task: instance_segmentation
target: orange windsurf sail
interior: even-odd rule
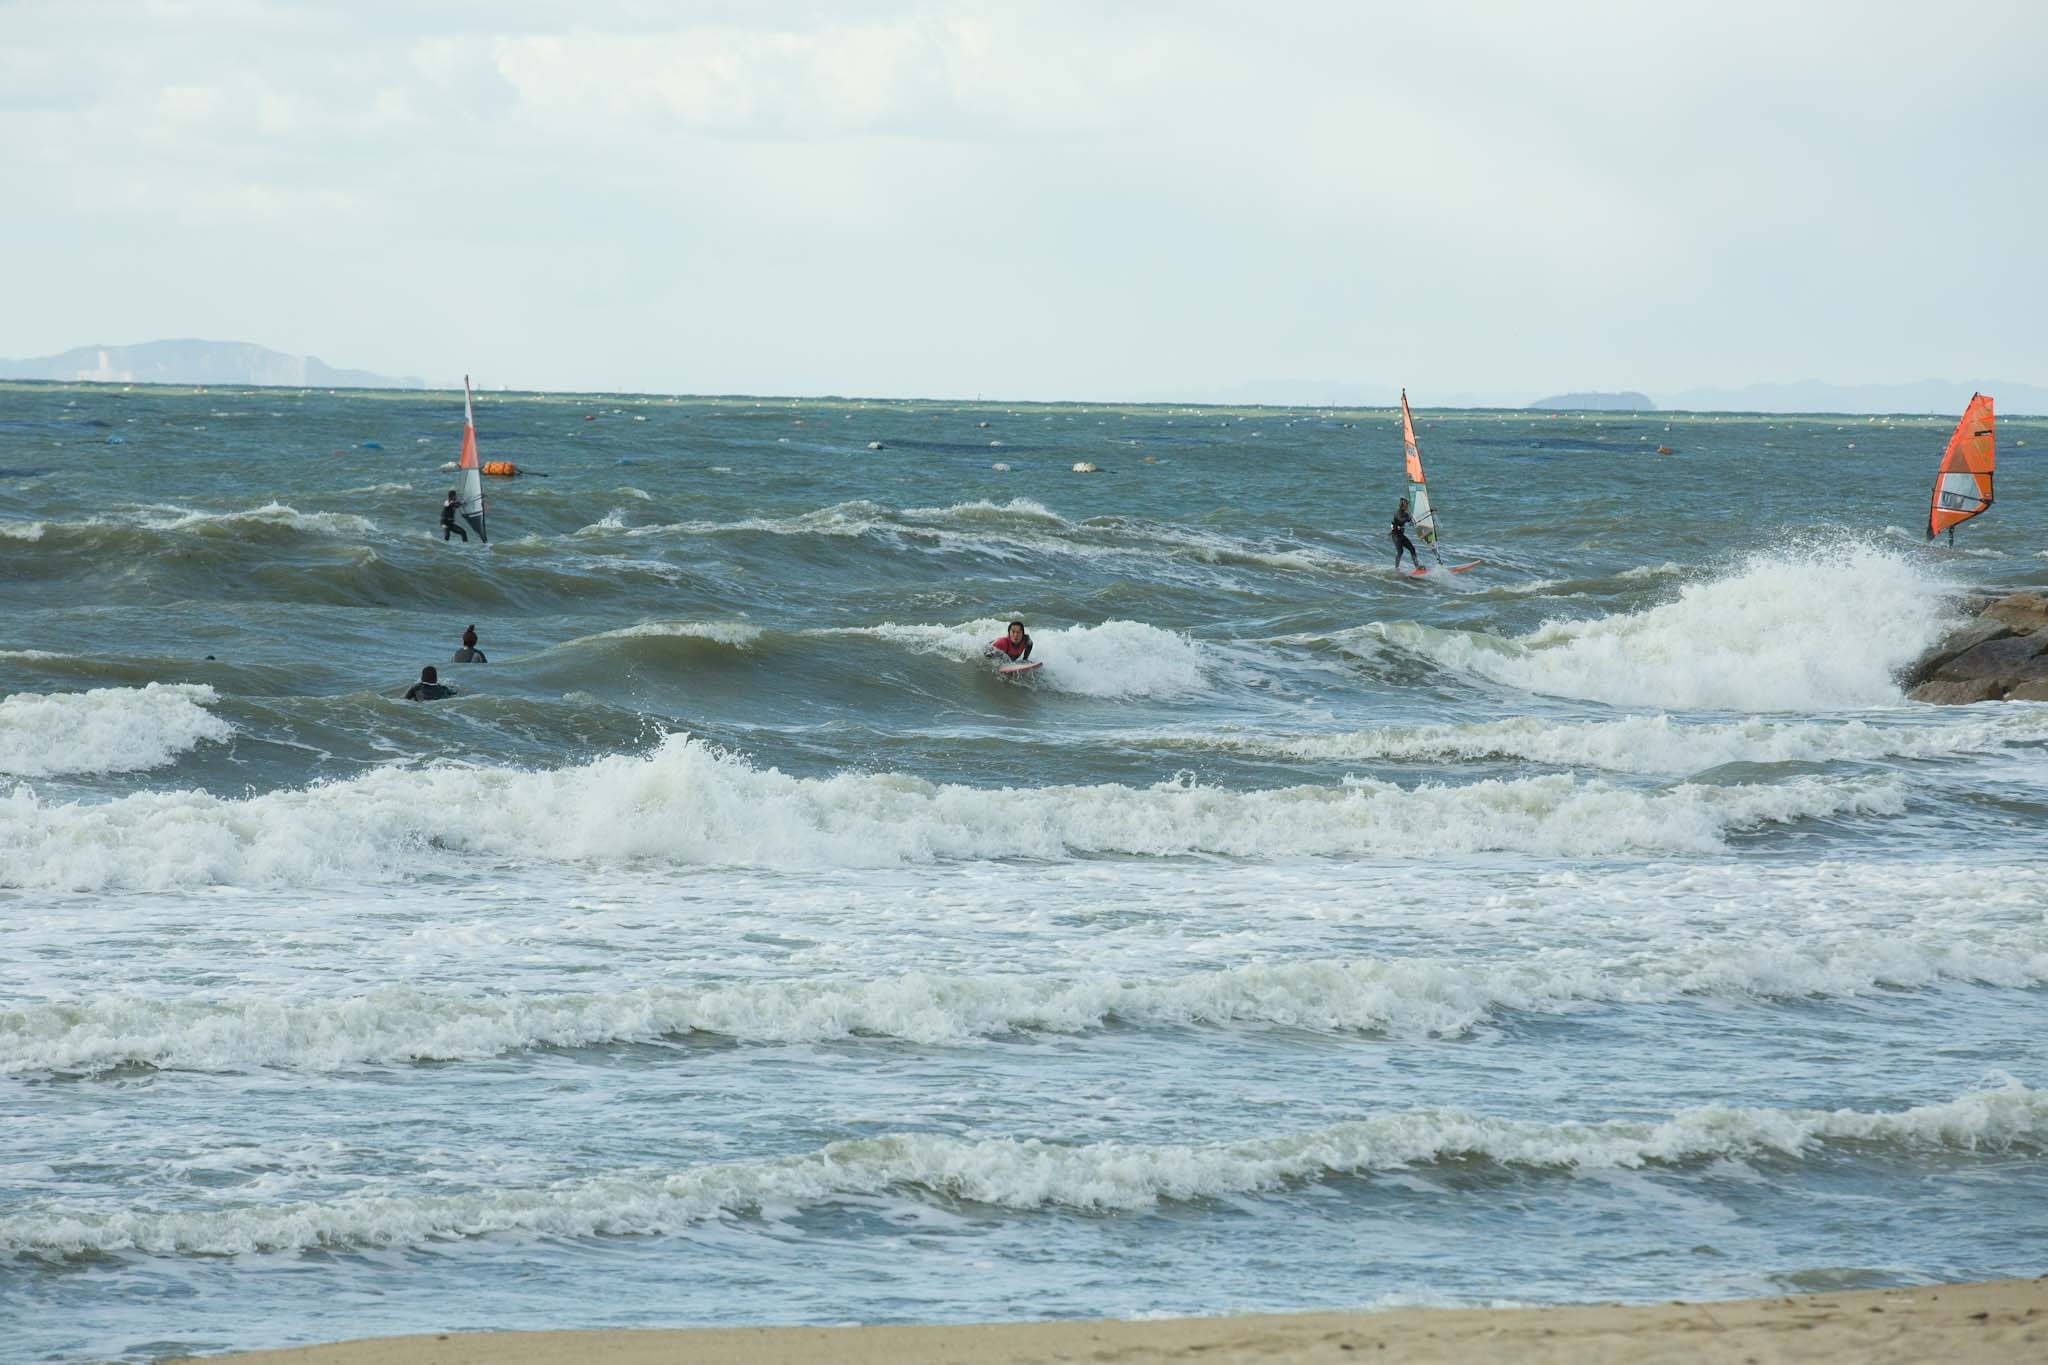
[[[1400,402],[1407,474],[1410,482],[1409,499],[1411,519],[1421,540],[1436,549],[1437,529],[1435,514],[1424,477],[1412,420],[1404,388]]]
[[[1941,461],[1932,493],[1927,533],[1929,539],[1987,510],[1992,505],[1995,456],[1993,398],[1975,393],[1950,438]]]

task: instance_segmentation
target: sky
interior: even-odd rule
[[[238,340],[441,385],[466,372],[487,388],[1107,400],[1390,401],[1392,391],[1515,402],[1572,389],[1672,390],[1771,381],[2048,380],[2048,177],[2041,148],[2048,135],[2048,4],[1976,2],[1371,3],[642,3],[270,3],[266,0],[0,0],[0,249],[9,265],[0,357],[177,337]]]

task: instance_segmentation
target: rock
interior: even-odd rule
[[[1912,700],[1941,704],[1967,704],[1992,699],[2048,700],[2048,596],[2032,591],[2013,593],[1996,600],[1972,599],[1966,604],[1975,610],[1975,618],[1949,634],[1902,675],[1901,683]]]
[[[2001,690],[1989,680],[1977,679],[1966,681],[1929,681],[1915,688],[1908,694],[1911,700],[1946,705],[1960,705],[2001,698]]]
[[[1981,616],[1953,631],[1919,660],[1902,678],[1902,686],[1909,690],[1935,677],[1938,670],[1959,656],[1987,642],[2010,636],[2014,633],[2004,622]]]
[[[2014,684],[2013,675],[2048,649],[2048,637],[2009,636],[1987,641],[1954,656],[1935,670],[1934,677],[1940,681],[1962,681],[1978,679],[2003,679],[2005,687]]]
[[[2048,626],[2048,599],[2037,593],[2019,592],[1994,602],[1984,609],[1980,618],[1999,621],[2010,627],[2014,633],[2022,636],[2035,634]]]

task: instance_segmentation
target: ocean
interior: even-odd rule
[[[1933,468],[1955,418],[1454,412],[1416,415],[1448,562],[1483,561],[1466,575],[1395,576],[1386,527],[1404,483],[1398,418],[1385,411],[482,394],[481,451],[535,475],[489,482],[489,545],[443,542],[436,519],[462,426],[459,394],[0,385],[0,1339],[4,1360],[118,1360],[422,1331],[1161,1316],[1392,1305],[1700,1299],[2028,1275],[2048,1266],[2048,705],[1913,705],[1896,676],[1980,595],[2048,585],[2048,501],[2031,490],[2048,420],[2000,419],[2000,502],[1944,547],[1922,544]],[[1043,670],[1006,682],[979,655],[1013,615],[1027,621]],[[399,699],[427,663],[459,694],[427,705]],[[488,664],[448,662],[472,622]]]

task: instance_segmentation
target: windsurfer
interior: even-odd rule
[[[1406,535],[1405,528],[1413,523],[1408,497],[1401,497],[1393,517],[1390,535],[1396,550],[1395,569],[1399,571],[1403,550],[1409,555],[1416,570],[1421,568],[1416,548]]]
[[[1029,661],[1034,642],[1026,632],[1024,624],[1021,620],[1012,620],[1008,625],[1005,635],[990,643],[984,652],[991,658],[1000,653],[1014,662]]]
[[[456,522],[459,509],[457,490],[450,490],[440,510],[440,518],[444,542],[449,538],[450,533],[460,536],[466,544],[469,538],[466,531]]]
[[[456,694],[455,689],[439,682],[437,670],[433,665],[423,667],[419,681],[411,686],[403,698],[410,701],[424,701],[448,698]]]
[[[455,663],[485,663],[487,659],[483,652],[477,648],[478,636],[475,625],[471,624],[466,629],[461,638],[461,647],[454,654],[451,661]]]

